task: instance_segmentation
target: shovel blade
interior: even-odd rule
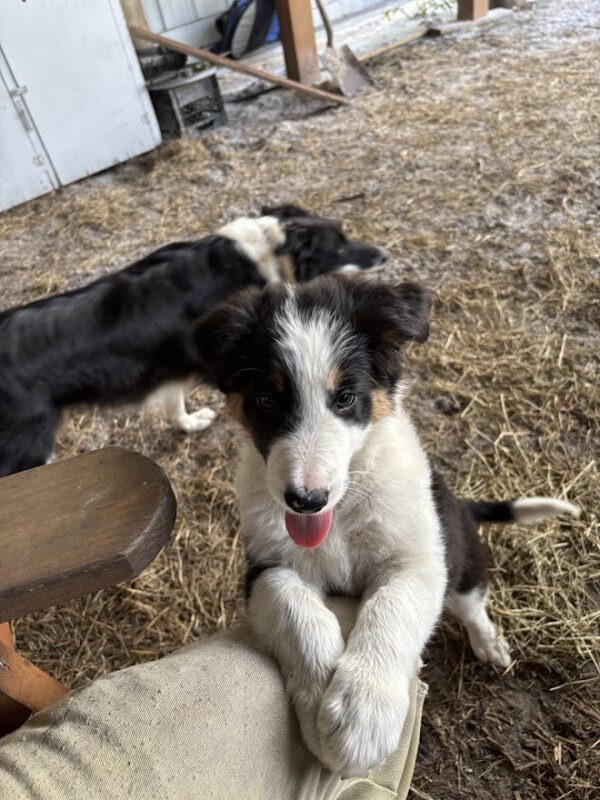
[[[374,84],[374,80],[369,74],[367,70],[358,60],[346,44],[339,48],[329,48],[324,55],[325,64],[333,79],[339,87],[343,95],[350,96]]]

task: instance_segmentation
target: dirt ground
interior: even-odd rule
[[[491,611],[513,647],[514,663],[504,676],[474,661],[462,632],[446,621],[428,649],[424,677],[430,684],[412,796],[436,800],[560,800],[600,798],[600,647],[599,628],[600,564],[596,506],[599,478],[595,459],[600,433],[599,363],[600,333],[600,3],[552,0],[488,30],[420,41],[370,65],[379,86],[347,108],[331,110],[278,91],[229,107],[230,125],[200,140],[165,144],[154,153],[1,215],[0,305],[4,307],[77,286],[172,240],[200,236],[237,215],[257,211],[262,203],[292,201],[343,219],[355,234],[386,247],[393,254],[382,275],[423,280],[436,294],[429,344],[409,352],[410,404],[429,452],[457,491],[474,498],[548,494],[567,498],[583,507],[581,521],[561,520],[534,528],[495,527],[482,531],[493,560]],[[59,458],[111,443],[134,447],[160,462],[170,477],[179,500],[178,524],[171,544],[142,576],[130,584],[16,622],[18,647],[34,661],[73,686],[109,670],[155,658],[197,638],[231,626],[241,618],[242,552],[231,480],[235,462],[235,434],[217,394],[198,387],[189,405],[210,404],[220,414],[207,433],[187,437],[132,409],[75,409],[66,416],[56,447]]]

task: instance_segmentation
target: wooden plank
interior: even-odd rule
[[[315,36],[310,0],[276,0],[275,4],[279,20],[281,37],[288,78],[306,84],[317,83],[320,79],[320,68]]]
[[[113,585],[136,576],[154,559],[167,541],[175,520],[176,504],[169,482],[160,468],[150,459],[125,449],[111,447],[2,478],[0,482],[0,552],[4,554],[0,562],[0,622]]]
[[[38,711],[50,705],[68,694],[69,689],[42,670],[32,664],[15,650],[0,643],[0,691],[16,702],[33,712]]]
[[[489,10],[489,0],[458,0],[458,12],[457,19],[462,21],[465,20],[474,20],[486,15]]]
[[[177,51],[182,52],[217,66],[221,66],[243,74],[252,76],[287,89],[291,89],[322,100],[339,104],[347,104],[348,100],[340,95],[334,94],[312,86],[308,86],[289,79],[280,77],[248,64],[230,59],[213,53],[209,51],[187,45],[133,26],[130,28],[132,35]]]

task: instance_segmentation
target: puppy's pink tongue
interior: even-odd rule
[[[288,534],[295,544],[301,547],[310,548],[316,548],[323,542],[329,531],[332,523],[333,513],[331,509],[319,514],[305,515],[294,514],[289,512],[285,513],[285,523]]]

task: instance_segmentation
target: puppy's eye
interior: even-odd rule
[[[348,408],[353,405],[356,395],[353,393],[346,391],[344,391],[335,396],[335,404],[338,409],[344,409]]]
[[[274,396],[268,392],[262,392],[256,396],[256,403],[259,408],[266,410],[270,410],[274,409],[276,404]]]

